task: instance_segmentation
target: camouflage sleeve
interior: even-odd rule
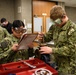
[[[6,29],[4,28],[3,27],[4,37],[6,37],[10,36],[10,35]]]
[[[4,27],[3,29],[0,25],[0,41],[1,43],[2,39],[8,36],[10,36],[10,35]]]
[[[53,25],[52,25],[49,30],[44,36],[44,42],[48,42],[52,40],[53,36],[53,29],[54,29]]]
[[[56,54],[66,56],[71,56],[75,54],[76,50],[76,30],[72,28],[71,28],[68,33],[68,37],[67,35],[68,39],[67,43],[65,43],[65,45],[61,47],[57,48],[53,48],[53,53]]]
[[[7,56],[11,50],[12,43],[9,38],[9,41],[8,38],[6,38],[2,40],[0,44],[0,59],[1,59]]]
[[[0,43],[3,38],[3,33],[1,29],[0,30]]]
[[[0,25],[0,43],[4,37],[4,32],[2,27]]]

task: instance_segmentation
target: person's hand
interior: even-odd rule
[[[39,49],[40,54],[48,54],[52,53],[52,48],[51,48],[47,46],[43,46],[45,47],[40,47],[40,51]]]
[[[44,33],[45,32],[39,32],[38,35],[38,39],[43,39]]]
[[[40,42],[43,42],[44,32],[39,32],[38,35],[38,37],[37,37]]]
[[[13,44],[12,48],[10,48],[14,51],[17,51],[18,50],[18,46],[20,45],[17,44]]]

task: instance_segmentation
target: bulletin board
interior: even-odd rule
[[[43,22],[43,18],[41,17],[34,17],[33,20],[33,26],[34,32],[41,32],[42,30]]]
[[[51,19],[49,18],[51,17],[46,17],[46,31],[47,33],[50,27],[51,27],[53,23]]]

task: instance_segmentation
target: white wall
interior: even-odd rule
[[[4,17],[9,21],[12,22],[14,19],[14,0],[0,0],[0,19]]]
[[[22,4],[21,3],[22,7],[22,20],[24,20],[25,19],[27,23],[31,23],[32,21],[32,0],[21,0]]]
[[[76,7],[65,7],[66,12],[69,18],[70,19],[74,22],[76,23]]]

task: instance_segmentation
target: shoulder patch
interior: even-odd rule
[[[68,31],[68,35],[70,35],[75,31],[74,28],[71,28],[69,32]]]

